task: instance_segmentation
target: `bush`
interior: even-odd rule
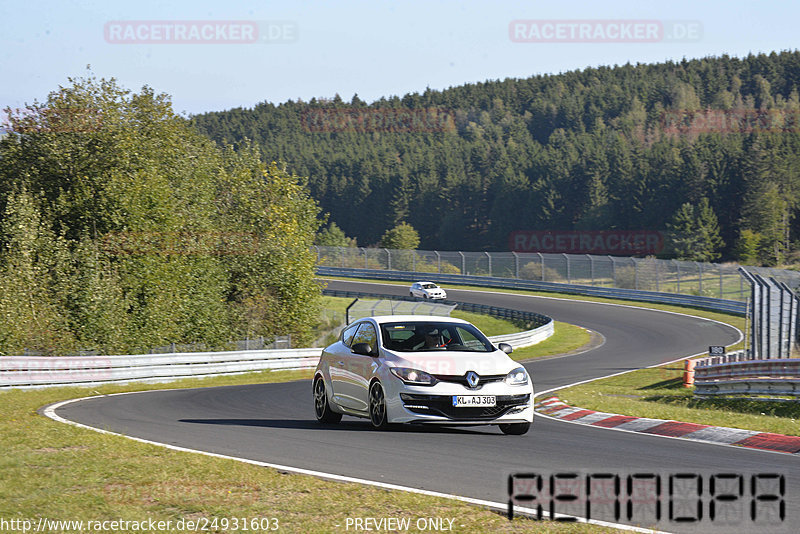
[[[520,279],[542,281],[542,267],[540,263],[536,262],[529,262],[520,268],[520,274],[519,272]],[[550,281],[557,282],[566,281],[557,270],[545,266],[544,273],[544,281]]]
[[[615,287],[620,288],[644,290],[651,290],[655,289],[654,282],[651,278],[640,273],[637,288],[636,272],[636,268],[632,266],[615,267]]]

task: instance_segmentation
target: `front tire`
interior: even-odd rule
[[[342,414],[332,411],[327,396],[324,379],[320,377],[315,380],[313,390],[315,413],[317,421],[321,423],[336,423],[340,422],[342,418]]]
[[[515,423],[501,424],[499,425],[500,429],[504,434],[509,435],[523,435],[527,433],[531,425],[528,421],[523,423]]]
[[[374,429],[384,430],[388,429],[390,425],[389,426],[386,408],[385,395],[382,387],[380,383],[376,381],[371,385],[369,393],[369,408],[370,420]]]

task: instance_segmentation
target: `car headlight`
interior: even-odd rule
[[[518,367],[510,372],[505,378],[504,381],[509,385],[524,385],[528,384],[528,374],[524,367]]]
[[[437,379],[428,373],[417,369],[398,367],[392,367],[390,370],[394,375],[407,384],[431,386],[437,383]]]

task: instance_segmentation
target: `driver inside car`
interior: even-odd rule
[[[431,328],[423,333],[424,342],[416,347],[415,350],[442,349],[449,348],[449,344],[453,339],[453,334],[447,329]]]
[[[441,336],[439,334],[438,330],[434,329],[429,331],[425,333],[424,340],[424,348],[438,348],[444,346],[442,342]]]

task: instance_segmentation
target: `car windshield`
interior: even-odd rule
[[[434,289],[438,287],[434,284],[432,283],[428,283],[426,284],[421,284],[421,287],[424,289]]]
[[[450,350],[455,351],[482,352],[491,352],[495,350],[490,341],[473,325],[442,322],[397,322],[381,324],[381,329],[384,347],[390,350],[401,352],[417,352]]]

